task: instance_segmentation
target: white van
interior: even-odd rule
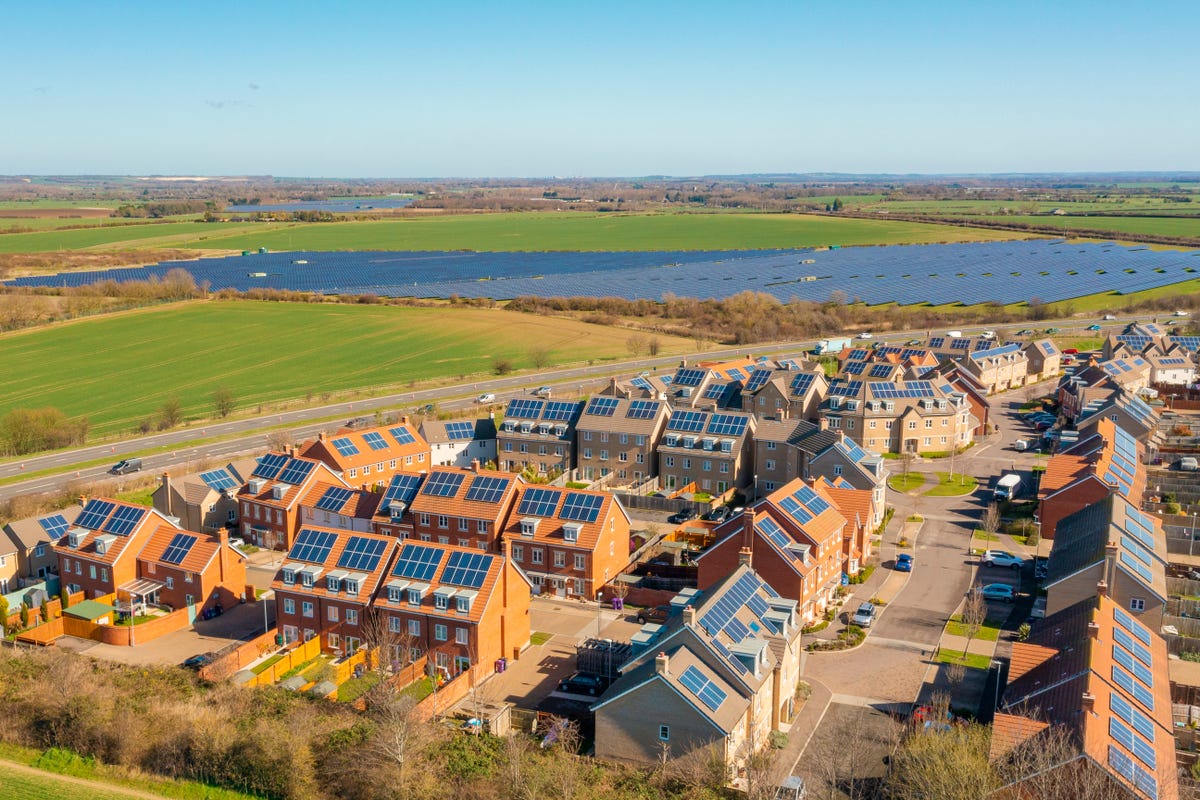
[[[990,340],[996,339],[996,335],[995,331],[991,330],[985,330],[980,334],[980,338]]]
[[[1029,448],[1029,441],[1026,439],[1019,439],[1014,442],[1013,446],[1014,450],[1021,452],[1027,451]]]
[[[494,393],[484,393],[477,398],[476,402],[480,404],[486,404],[490,403],[495,402],[496,398]]]
[[[948,336],[954,338],[963,338],[962,330],[951,330],[946,332]]]

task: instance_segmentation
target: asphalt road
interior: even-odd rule
[[[350,418],[382,412],[404,413],[434,402],[441,411],[454,411],[476,406],[474,398],[487,391],[496,395],[496,404],[543,384],[552,386],[566,396],[578,395],[602,385],[610,375],[628,375],[641,371],[675,366],[680,360],[731,358],[748,354],[797,355],[814,347],[816,339],[671,356],[544,371],[536,374],[496,378],[224,422],[196,425],[178,430],[0,463],[0,480],[53,470],[53,474],[13,482],[0,487],[0,501],[24,494],[59,491],[78,481],[90,482],[106,478],[108,467],[128,454],[141,453],[144,472],[158,472],[184,464],[262,451],[269,445],[266,430],[284,427],[297,441],[315,436],[321,430],[332,430]],[[900,342],[925,335],[926,330],[896,331],[863,343]],[[1086,329],[1086,322],[1044,321],[1042,327],[1054,324],[1065,331]],[[1000,337],[1022,326],[1012,325],[999,328]],[[104,458],[103,466],[80,466]],[[1124,320],[1108,323],[1117,327]]]

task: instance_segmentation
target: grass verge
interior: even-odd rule
[[[937,484],[923,494],[927,496],[959,496],[969,494],[975,491],[977,482],[975,477],[961,473],[937,472],[938,479]]]
[[[988,618],[983,624],[974,638],[978,640],[991,641],[998,641],[1001,621]],[[945,632],[950,635],[966,638],[965,629],[961,621],[961,615],[956,615],[949,620]]]
[[[940,649],[937,654],[937,662],[947,664],[960,664],[970,669],[987,670],[992,660],[987,656],[969,653],[965,654],[959,651]]]
[[[926,480],[924,475],[920,473],[911,472],[906,475],[902,473],[890,476],[888,479],[888,486],[895,491],[907,493],[923,486]]]
[[[536,631],[531,634],[530,640],[530,644],[535,646],[544,644],[552,638],[554,634],[545,632]]]

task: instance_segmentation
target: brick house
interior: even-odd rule
[[[246,483],[238,492],[242,535],[245,541],[267,549],[289,550],[300,527],[300,500],[308,495],[317,482],[353,488],[322,461],[296,456],[294,451],[290,454],[271,451],[259,459]]]
[[[659,486],[668,491],[680,489],[694,483],[699,490],[719,495],[733,488],[743,487],[751,483],[753,474],[753,436],[757,420],[753,415],[737,412],[713,412],[677,409],[669,417],[658,451]]]
[[[373,529],[378,534],[403,539],[411,537],[415,529],[415,520],[412,510],[412,505],[427,473],[401,473],[393,475],[381,496],[372,519]]]
[[[967,398],[960,392],[948,391],[943,383],[925,380],[900,382],[835,380],[830,383],[827,396],[821,405],[821,424],[826,428],[843,431],[861,447],[874,452],[947,452],[967,445],[979,423],[973,416]]]
[[[8,591],[41,581],[59,574],[59,562],[54,546],[66,533],[83,508],[77,504],[73,504],[52,514],[12,521],[2,526],[5,537],[11,544],[13,559],[9,575],[11,583]]]
[[[433,545],[410,541],[399,544],[396,557],[371,605],[384,619],[396,660],[414,659],[425,653],[431,665],[449,679],[475,667],[474,680],[493,672],[499,658],[514,659],[528,646],[531,630],[529,611],[531,586],[520,570],[502,555],[448,545]]]
[[[728,779],[737,775],[755,753],[767,746],[771,733],[792,719],[801,658],[801,623],[795,612],[795,601],[780,597],[747,563],[743,563],[671,619],[620,669],[620,676],[594,706],[596,758],[647,764],[659,763],[665,752],[672,760],[706,749],[726,766]]]
[[[669,406],[660,400],[633,399],[617,395],[598,395],[589,400],[575,426],[576,434],[577,473],[581,480],[592,481],[614,475],[614,485],[637,483],[657,473],[656,448],[670,414]]]
[[[481,470],[476,462],[471,468],[434,467],[427,474],[409,506],[412,522],[411,537],[420,541],[497,551],[502,530],[525,480],[513,473]]]
[[[356,430],[343,430],[329,438],[321,432],[317,439],[301,446],[299,456],[322,462],[339,475],[349,487],[368,488],[389,481],[391,476],[399,471],[422,471],[429,465],[430,447],[406,416],[394,424]]]
[[[609,493],[536,485],[521,488],[520,498],[504,530],[504,537],[513,562],[531,579],[536,591],[555,595],[591,599],[628,564],[630,552],[630,518],[615,496]]]
[[[430,465],[468,467],[474,459],[482,464],[497,463],[496,423],[490,416],[477,419],[443,420],[425,418],[420,425],[420,434],[430,446]]]
[[[1073,445],[1049,458],[1038,488],[1040,536],[1053,541],[1060,520],[1115,493],[1136,505],[1140,504],[1146,485],[1146,474],[1143,464],[1144,448],[1126,431],[1110,420],[1102,418]]]
[[[306,641],[320,635],[322,652],[348,656],[356,651],[367,637],[366,614],[391,562],[398,544],[395,539],[368,533],[344,531],[307,526],[299,532],[272,585],[277,597],[277,625],[284,642]]]
[[[753,414],[760,419],[788,420],[799,419],[813,420],[817,418],[819,405],[827,387],[827,378],[820,364],[810,362],[780,361],[780,368],[770,369],[760,366],[753,370],[742,389],[741,406],[742,410]]]
[[[1109,420],[1140,442],[1152,449],[1156,448],[1160,439],[1158,428],[1160,412],[1146,403],[1141,397],[1120,391],[1110,395],[1107,400],[1089,404],[1075,420],[1075,426],[1082,436],[1103,420]]]
[[[515,472],[531,469],[541,475],[567,471],[575,467],[575,426],[583,408],[583,402],[546,400],[535,396],[513,398],[507,404],[503,421],[497,432],[497,448],[498,466],[503,470]]]
[[[381,493],[359,489],[350,489],[338,484],[329,483],[318,480],[314,482],[305,496],[299,501],[301,527],[314,526],[361,532],[374,532],[374,518],[383,498]]]
[[[175,528],[172,521],[154,509],[105,498],[88,499],[66,532],[54,545],[63,587],[72,593],[82,591],[88,599],[115,593],[120,589],[133,585],[139,578],[137,556],[162,525]]]
[[[1048,339],[1033,340],[1024,346],[1027,363],[1027,380],[1031,383],[1039,382],[1053,377],[1061,371],[1061,351],[1053,341]]]
[[[246,557],[230,545],[228,530],[220,526],[215,534],[201,534],[181,530],[170,524],[161,524],[137,555],[138,572],[142,585],[138,594],[153,592],[156,601],[175,608],[194,607],[198,613],[217,605],[230,609],[243,599],[246,589]]]
[[[168,473],[162,473],[160,486],[152,494],[152,505],[166,516],[178,518],[183,529],[215,533],[220,528],[237,529],[239,520],[238,490],[245,482],[255,464],[255,460],[247,458],[230,462],[221,467],[175,478]]]
[[[831,605],[845,569],[844,558],[847,521],[837,510],[823,481],[806,482],[796,479],[755,504],[744,513],[717,526],[713,532],[716,543],[698,557],[697,587],[702,591],[723,579],[739,564],[739,552],[750,550],[754,570],[780,595],[797,601],[799,618],[805,626],[821,619],[825,609]]]

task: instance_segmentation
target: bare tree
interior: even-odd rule
[[[1081,797],[1090,800],[1126,800],[1134,794],[1105,769],[1083,755],[1074,730],[1062,725],[1053,725],[1034,734],[995,760],[994,767],[1000,789],[995,796],[1002,799],[1036,797],[1042,800],[1076,800]],[[1160,767],[1159,782],[1173,779],[1174,763]],[[1039,724],[1034,720],[1028,720],[1033,727]]]
[[[688,796],[695,795],[705,791],[716,792],[726,785],[728,778],[728,768],[722,754],[712,745],[705,747],[697,747],[680,756],[673,759],[668,767],[671,778],[689,790]]]
[[[1000,527],[1001,521],[1001,516],[998,503],[993,502],[988,505],[982,516],[981,523],[983,528],[989,536],[996,534]]]
[[[216,413],[219,418],[226,418],[236,409],[236,397],[232,389],[226,386],[223,386],[216,389],[213,393],[213,400]]]
[[[964,661],[972,641],[979,633],[987,617],[987,605],[980,591],[972,590],[967,595],[962,607],[960,618],[964,636],[967,641],[963,655]]]
[[[947,726],[938,724],[914,731],[908,736],[892,757],[883,793],[890,800],[977,800],[986,796],[997,787],[997,779],[988,762],[990,730],[981,725]]]
[[[631,355],[635,356],[639,356],[646,350],[647,344],[647,340],[645,336],[639,333],[629,336],[626,342],[626,346]]]
[[[657,356],[661,353],[662,343],[658,336],[651,336],[647,342],[647,351],[650,356]]]
[[[266,436],[266,441],[269,449],[275,451],[286,451],[293,441],[293,436],[289,431],[277,430],[269,432]]]
[[[534,367],[541,368],[545,367],[551,362],[551,353],[549,348],[544,346],[536,346],[531,348],[528,355],[531,363]]]

